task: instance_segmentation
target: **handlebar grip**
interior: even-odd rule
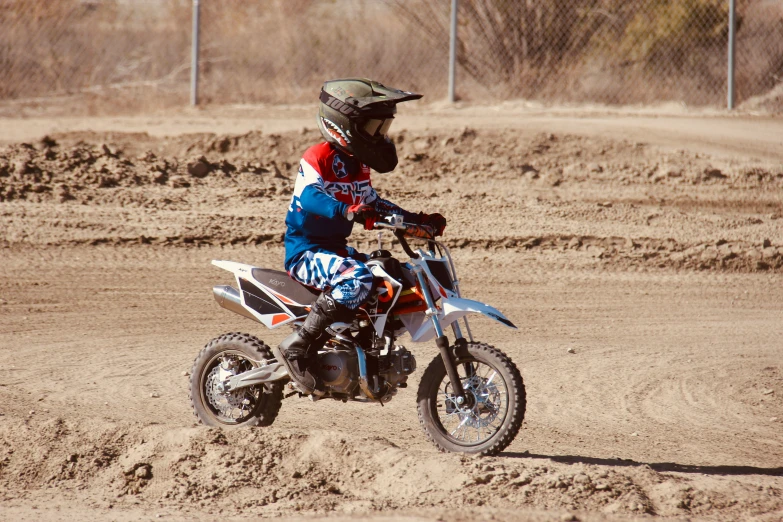
[[[434,231],[430,226],[426,225],[410,224],[406,224],[405,232],[407,235],[429,240],[433,240],[435,236]]]

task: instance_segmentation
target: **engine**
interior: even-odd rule
[[[319,354],[315,370],[334,398],[355,398],[359,391],[359,370],[358,357],[355,350],[327,348]],[[414,372],[416,368],[416,362],[412,353],[402,346],[396,346],[385,355],[374,353],[367,353],[368,381],[381,387],[387,382],[390,390],[389,394],[393,395],[398,387],[407,387],[407,376]]]
[[[403,346],[395,346],[386,357],[379,358],[379,369],[378,374],[395,388],[407,386],[407,376],[416,371],[416,361],[414,355]]]
[[[358,382],[359,375],[358,366],[358,358],[356,352],[352,350],[332,350],[319,353],[316,372],[327,387],[338,393],[349,393],[355,386]]]

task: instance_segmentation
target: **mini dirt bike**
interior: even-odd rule
[[[494,456],[508,446],[521,428],[526,406],[525,387],[519,371],[509,357],[492,346],[474,341],[465,315],[478,312],[511,328],[516,328],[499,310],[482,303],[461,297],[453,260],[447,247],[434,239],[430,228],[403,223],[402,216],[393,215],[375,223],[374,228],[392,230],[410,260],[403,264],[382,248],[372,253],[367,263],[375,282],[371,296],[351,323],[336,322],[327,329],[328,339],[319,351],[313,369],[325,385],[325,394],[312,400],[331,399],[385,404],[402,388],[406,388],[408,376],[417,369],[414,355],[395,341],[406,332],[415,343],[434,339],[440,353],[426,367],[417,392],[418,416],[425,434],[440,450]],[[271,426],[281,406],[283,395],[303,395],[288,374],[276,347],[270,347],[252,335],[229,332],[210,341],[196,358],[190,376],[190,398],[197,417],[207,426]],[[212,293],[220,306],[272,329],[288,325],[297,328],[302,324],[318,292],[293,280],[284,272],[227,261],[215,261],[211,263],[234,274],[239,287],[215,286]],[[407,239],[424,241],[426,247],[413,252]],[[451,346],[443,330],[450,325],[456,341]],[[463,335],[460,319],[468,336]]]

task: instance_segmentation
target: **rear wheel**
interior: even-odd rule
[[[445,451],[485,455],[495,455],[507,447],[518,433],[524,418],[526,403],[525,388],[520,372],[507,356],[490,345],[478,343],[468,343],[467,350],[460,350],[456,360],[458,373],[465,393],[465,401],[460,404],[454,394],[442,359],[439,355],[429,364],[422,377],[417,396],[419,421],[427,436],[440,450]]]
[[[210,341],[196,358],[190,376],[190,398],[196,417],[206,426],[234,427],[245,426],[267,426],[272,424],[278,414],[282,400],[282,384],[272,383],[241,388],[232,392],[223,392],[222,385],[227,378],[260,366],[265,361],[273,358],[270,348],[257,338],[248,334],[234,332],[222,335]]]

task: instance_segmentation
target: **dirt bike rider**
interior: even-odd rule
[[[354,222],[362,223],[368,230],[377,214],[401,213],[406,222],[430,226],[438,236],[442,234],[447,222],[441,214],[409,213],[396,205],[380,198],[371,185],[370,168],[381,173],[391,172],[397,165],[396,147],[387,135],[398,103],[418,99],[423,95],[390,88],[370,79],[339,79],[325,82],[320,93],[318,127],[326,141],[308,148],[300,162],[293,195],[285,221],[287,228],[285,236],[286,255],[285,268],[292,278],[308,286],[322,290],[300,330],[294,332],[278,346],[291,377],[305,393],[323,394],[322,384],[309,366],[325,340],[320,339],[328,326],[336,321],[351,322],[355,316],[356,309],[369,298],[373,283],[373,276],[364,262],[368,257],[346,244]]]

